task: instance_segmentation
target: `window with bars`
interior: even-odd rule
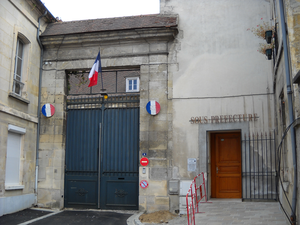
[[[23,55],[24,43],[20,40],[22,39],[18,38],[17,41],[16,51],[15,60],[14,76],[13,85],[13,93],[18,94],[16,95],[21,95],[23,86],[24,86],[24,83],[22,83],[22,73],[23,59]]]
[[[138,93],[139,91],[139,81],[140,73],[139,69],[132,69],[127,70],[116,70],[102,71],[102,80],[99,72],[98,77],[98,81],[97,85],[88,88],[89,81],[88,77],[89,71],[87,70],[70,70],[66,71],[68,88],[68,95],[82,95],[97,94],[101,92],[102,86],[102,82],[103,80],[103,87],[109,95],[124,95],[129,94],[133,92]]]

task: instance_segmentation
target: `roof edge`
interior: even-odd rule
[[[107,18],[84,20],[72,21],[52,23],[47,28],[41,35],[41,37],[63,35],[69,35],[76,34],[91,33],[107,31],[118,31],[135,30],[155,28],[169,28],[178,26],[178,18],[179,18],[177,14],[173,15],[157,14],[150,14],[148,15],[135,16],[123,17]]]
[[[42,16],[46,10],[47,12],[47,13],[45,17],[46,17],[49,23],[58,22],[58,21],[47,8],[40,0],[26,0],[27,2],[28,3],[33,6],[37,8],[37,9],[41,14]]]

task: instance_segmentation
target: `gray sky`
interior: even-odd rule
[[[54,17],[59,17],[63,21],[81,20],[101,18],[118,17],[137,15],[154,14],[159,13],[159,4],[160,0],[41,0]]]

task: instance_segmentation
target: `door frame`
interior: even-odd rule
[[[244,122],[232,123],[222,123],[214,124],[216,123],[200,124],[198,126],[198,141],[199,157],[199,171],[207,171],[208,174],[206,182],[206,187],[207,195],[210,199],[211,195],[211,180],[210,163],[211,165],[210,158],[210,133],[217,132],[223,132],[230,131],[228,132],[236,131],[240,131],[242,136],[245,134],[249,133],[250,128],[249,123],[250,122],[246,122],[242,121]],[[242,192],[246,191],[244,186],[242,186],[242,187]]]
[[[231,131],[215,132],[211,132],[210,135],[210,159],[211,163],[210,167],[211,175],[211,197],[214,198],[219,198],[221,197],[217,197],[217,189],[216,176],[217,178],[216,171],[216,160],[215,162],[216,156],[216,152],[217,148],[216,143],[216,136],[219,134],[238,134],[239,136],[240,142],[241,140],[241,131],[233,130]],[[241,143],[239,147],[240,155],[240,194],[241,194],[240,198],[242,198],[242,148]]]

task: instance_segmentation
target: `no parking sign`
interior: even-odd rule
[[[140,183],[140,187],[144,189],[148,187],[149,184],[148,183],[146,180],[142,180]]]

